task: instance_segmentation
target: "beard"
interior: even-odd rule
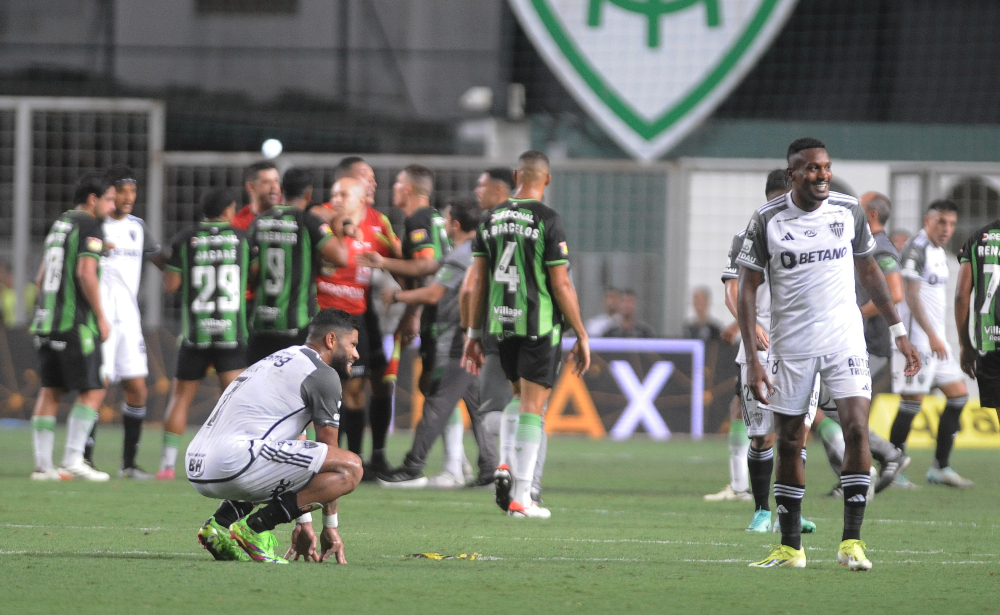
[[[329,364],[338,374],[343,381],[350,377],[350,372],[351,366],[348,361],[348,355],[344,350],[339,349],[332,356]]]

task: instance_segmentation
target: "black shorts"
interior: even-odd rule
[[[499,352],[502,368],[508,380],[514,382],[524,379],[551,389],[558,375],[562,357],[561,345],[550,335],[534,339],[522,337],[511,337],[499,341]]]
[[[201,380],[205,377],[210,366],[214,366],[216,373],[222,373],[235,370],[241,370],[247,367],[246,348],[240,347],[229,349],[208,348],[202,349],[182,345],[178,350],[176,376],[177,380],[196,381]]]
[[[980,394],[980,406],[986,408],[1000,408],[1000,352],[989,352],[976,358],[976,379],[978,383]]]
[[[47,336],[39,336],[34,339],[40,360],[40,382],[42,387],[70,390],[86,391],[104,388],[100,373],[102,363],[101,342],[98,332],[84,326],[79,326],[69,332]]]
[[[279,333],[250,333],[246,354],[247,365],[251,365],[272,354],[291,346],[304,344],[308,333],[307,328],[302,328],[296,335],[290,335]]]
[[[358,327],[358,343],[357,350],[360,358],[352,365],[350,378],[366,377],[382,374],[387,366],[387,362],[382,344],[382,338],[380,326],[377,314],[369,308],[363,315],[353,317]]]

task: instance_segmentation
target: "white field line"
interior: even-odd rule
[[[13,524],[15,523],[0,523],[0,527],[24,529],[60,529],[83,530],[109,530],[120,531],[125,530],[148,531],[190,531],[192,528],[183,528],[143,527],[109,526],[77,526],[55,525]]]
[[[50,555],[62,556],[73,555],[119,555],[123,556],[132,555],[181,557],[190,558],[204,559],[205,554],[190,552],[167,552],[136,550],[125,550],[121,551],[103,550],[59,551],[23,550],[0,550],[0,556],[7,555],[25,555],[29,556]]]

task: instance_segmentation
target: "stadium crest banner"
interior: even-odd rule
[[[580,103],[621,146],[637,158],[651,161],[672,148],[717,107],[743,78],[778,33],[796,4],[796,0],[509,0],[519,22],[554,73]]]

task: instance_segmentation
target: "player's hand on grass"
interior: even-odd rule
[[[367,251],[355,255],[355,261],[357,265],[366,267],[377,268],[382,268],[384,264],[382,255],[377,252],[371,251]]]
[[[97,319],[97,323],[100,339],[102,343],[107,340],[110,334],[110,329],[109,325],[103,316],[99,316]]]
[[[947,358],[947,348],[944,342],[932,333],[929,336],[930,347],[933,356],[939,359],[943,360]]]
[[[962,371],[972,379],[976,379],[976,362],[977,356],[975,351],[970,347],[963,345],[960,352],[960,364]]]
[[[344,544],[340,537],[337,528],[324,527],[320,537],[320,541],[322,553],[319,560],[321,562],[325,561],[333,555],[337,564],[348,564],[344,552]]]
[[[291,538],[291,545],[285,555],[285,559],[290,561],[297,560],[302,556],[306,562],[313,561],[319,561],[316,549],[317,543],[317,539],[311,524],[300,524],[296,523],[292,531]]]
[[[479,339],[470,339],[466,338],[462,360],[462,366],[468,373],[478,376],[485,361],[481,343]]]
[[[906,359],[904,375],[908,377],[914,376],[921,370],[921,363],[919,354],[909,341],[907,336],[903,335],[895,338],[895,343],[897,347],[902,353]],[[947,356],[946,351],[944,356]]]
[[[768,376],[767,371],[758,361],[748,362],[747,367],[747,384],[750,388],[751,394],[759,401],[763,403],[768,403],[775,390]]]
[[[589,339],[586,335],[578,337],[570,353],[570,359],[575,362],[574,372],[578,377],[582,377],[589,369],[591,361]]]

